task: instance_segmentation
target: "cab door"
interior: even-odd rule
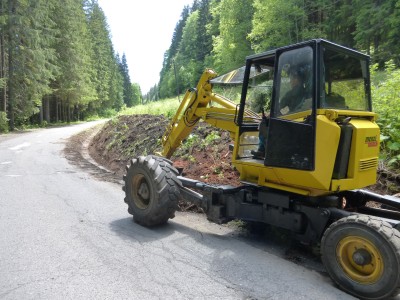
[[[316,70],[315,66],[316,56],[314,43],[306,43],[289,48],[277,49],[275,65],[275,76],[268,130],[268,136],[266,142],[266,153],[264,163],[266,166],[304,170],[313,170],[315,158],[315,86]]]

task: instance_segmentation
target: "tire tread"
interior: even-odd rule
[[[336,230],[338,226],[344,226],[349,223],[360,224],[367,227],[374,229],[382,238],[386,240],[393,249],[397,262],[400,262],[400,233],[397,229],[393,228],[390,224],[378,218],[371,216],[367,215],[357,214],[358,215],[353,215],[338,220],[331,225],[325,232],[323,236],[321,241],[321,245],[325,244],[327,239],[332,231]],[[390,294],[385,296],[385,298],[389,296],[392,297],[398,295],[400,292],[400,276],[398,276],[397,281],[397,286]],[[328,257],[324,257],[324,253],[322,253],[322,261],[332,259]],[[341,287],[344,288],[340,283],[336,283]]]
[[[125,201],[128,205],[128,212],[133,214],[135,222],[144,226],[150,227],[162,224],[168,221],[168,219],[173,218],[178,207],[178,201],[180,197],[179,187],[178,189],[177,186],[181,186],[181,182],[176,177],[178,172],[175,168],[171,166],[170,161],[166,159],[152,155],[145,156],[147,157],[142,156],[131,160],[131,164],[127,171],[127,175],[123,178],[125,182],[125,190],[126,194]],[[131,200],[130,190],[127,185],[131,182],[131,177],[135,168],[147,169],[153,182],[155,187],[153,192],[154,198],[152,201],[154,201],[150,212],[143,214],[135,213],[136,208],[133,200]]]

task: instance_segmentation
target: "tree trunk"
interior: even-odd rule
[[[59,118],[58,107],[58,102],[57,98],[53,96],[53,98],[55,105],[55,122],[57,123]]]
[[[44,110],[44,118],[47,123],[50,123],[50,104],[49,104],[50,102],[49,95],[45,95],[47,96],[44,96],[44,104],[43,102]]]
[[[61,105],[57,99],[56,101],[56,107],[57,113],[56,120],[58,123],[61,119]]]
[[[6,66],[5,64],[6,60],[5,45],[4,30],[2,30],[0,36],[0,79],[4,79],[6,76]],[[6,112],[7,110],[7,86],[8,85],[4,84],[3,88],[0,89],[0,111]],[[0,13],[3,14],[3,7],[4,3],[2,2],[1,12]]]
[[[42,100],[42,104],[39,108],[39,125],[42,125],[43,123],[43,98]]]
[[[70,102],[68,98],[66,105],[66,110],[67,116],[66,114],[67,120],[68,125],[71,121],[70,106]]]
[[[74,116],[78,122],[79,120],[80,122],[80,114],[79,105],[77,104],[75,105],[74,106]]]
[[[11,131],[15,130],[14,129],[15,122],[14,121],[14,92],[12,83],[14,79],[13,62],[13,52],[14,50],[12,45],[13,43],[12,37],[13,35],[12,30],[13,26],[12,22],[13,22],[14,7],[14,3],[13,0],[8,1],[9,5],[8,24],[9,36],[8,34],[9,41],[8,48],[9,46],[8,61],[8,110],[9,126]]]
[[[60,117],[61,121],[61,122],[65,122],[66,120],[65,115],[66,117],[65,110],[65,106],[63,101],[61,101],[60,104],[60,109],[61,115],[60,113],[61,119]]]

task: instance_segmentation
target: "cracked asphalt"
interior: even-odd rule
[[[96,124],[96,122],[66,127],[36,130],[19,134],[0,135],[0,299],[353,299],[349,295],[337,289],[319,264],[299,264],[284,258],[285,249],[275,243],[241,235],[235,228],[209,223],[203,215],[191,213],[179,213],[164,226],[148,229],[134,223],[128,212],[119,180],[102,180],[102,176],[112,176],[104,170],[96,172],[90,161],[80,160],[72,164],[66,157],[76,154],[64,150],[69,137]]]

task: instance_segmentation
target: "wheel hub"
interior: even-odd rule
[[[371,264],[372,258],[369,252],[366,250],[362,248],[361,249],[357,249],[353,254],[352,258],[355,263],[360,266],[363,266]]]
[[[361,284],[372,284],[378,281],[382,276],[384,269],[384,264],[382,256],[376,245],[369,240],[359,236],[349,236],[342,239],[338,244],[336,250],[336,255],[338,262],[348,277],[353,280]]]
[[[146,179],[142,174],[138,174],[132,178],[131,188],[133,192],[134,190],[133,200],[138,208],[141,209],[145,209],[149,207],[151,196],[151,190],[149,184]]]
[[[149,194],[150,196],[148,184],[146,182],[142,182],[139,187],[138,192],[139,195],[144,199],[149,199]]]

